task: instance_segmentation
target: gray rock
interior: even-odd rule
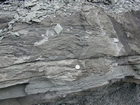
[[[140,47],[139,43],[140,35],[139,37],[140,32],[139,28],[140,24],[140,10],[139,3],[125,2],[121,0],[116,0],[114,4],[110,5],[104,5],[103,0],[101,4],[96,2],[92,3],[82,0],[66,1],[67,5],[63,1],[54,0],[49,2],[42,0],[39,1],[35,0],[30,1],[25,1],[25,5],[15,4],[11,2],[10,7],[4,4],[0,6],[0,8],[6,8],[0,10],[0,28],[2,31],[0,34],[0,105],[29,105],[38,104],[57,105],[61,104],[74,105],[103,105],[139,105],[140,100],[139,95],[140,73],[139,75],[140,67]]]
[[[36,4],[37,3],[33,2],[37,0],[34,0],[30,1],[25,1],[24,3],[24,7],[30,7],[36,5]]]
[[[31,8],[31,10],[36,11],[40,9],[41,9],[40,5],[39,4],[35,5],[35,6]]]
[[[1,93],[0,100],[7,98],[13,98],[26,96],[26,93],[24,91],[25,86],[23,83],[22,85],[18,85],[5,88],[4,89],[0,89],[0,95]]]
[[[54,29],[57,34],[60,34],[63,29],[60,24],[57,24]]]

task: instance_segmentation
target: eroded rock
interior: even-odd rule
[[[115,104],[124,105],[124,103],[130,105],[134,104],[139,105],[139,94],[140,68],[140,47],[139,43],[140,25],[139,7],[137,7],[137,3],[126,2],[122,1],[116,2],[113,7],[105,5],[102,3],[90,3],[82,0],[68,1],[40,1],[34,0],[32,1],[26,1],[24,5],[19,5],[16,9],[12,11],[13,15],[10,17],[8,9],[13,7],[11,3],[11,7],[3,5],[7,9],[2,9],[3,12],[0,11],[0,16],[3,20],[1,21],[0,30],[2,30],[0,34],[0,95],[0,105],[27,105],[43,103],[48,105],[57,104],[76,104],[85,105],[85,103],[98,105],[102,104],[109,105]],[[127,97],[123,99],[116,96],[115,94]],[[116,101],[113,97],[117,98],[120,101]],[[131,90],[133,90],[133,94],[129,94]],[[94,91],[94,89],[101,92],[99,93]],[[130,97],[135,97],[130,99],[133,101],[129,101]],[[124,6],[130,6],[129,9]],[[4,19],[3,16],[9,17]],[[122,6],[122,8],[118,8],[118,6]],[[132,12],[128,9],[134,10]],[[103,93],[100,91],[103,89]],[[81,94],[81,97],[77,97]],[[100,98],[102,101],[98,101]],[[108,99],[108,102],[104,101]],[[134,6],[134,8],[130,7]]]

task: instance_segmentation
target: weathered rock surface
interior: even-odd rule
[[[119,2],[116,1],[116,4],[112,4],[108,5],[92,3],[78,0],[66,2],[58,1],[40,1],[34,0],[23,2],[18,5],[13,3],[9,4],[1,4],[0,17],[0,70],[0,105],[29,105],[42,103],[42,105],[95,105],[136,105],[140,104],[140,54],[140,11],[138,2],[134,2],[132,6],[131,11],[123,7],[119,10],[116,9]]]

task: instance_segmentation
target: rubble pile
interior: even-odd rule
[[[108,5],[103,4],[102,1],[103,0],[92,0],[92,2],[84,0],[38,0],[40,1],[36,0],[8,0],[6,1],[0,5],[0,13],[3,14],[3,12],[11,13],[8,15],[11,15],[15,18],[8,23],[11,24],[12,24],[19,21],[22,22],[30,23],[31,21],[34,22],[40,22],[47,17],[53,15],[55,16],[58,12],[62,13],[62,11],[64,11],[66,12],[60,15],[68,16],[76,10],[81,9],[83,3],[88,3],[94,6],[96,6],[100,7],[106,11],[104,12],[112,13],[116,12],[117,13],[125,12],[133,10],[139,10],[140,8],[140,1],[138,0],[112,0],[112,3]],[[13,27],[9,26],[9,29]],[[108,0],[104,0],[106,1]]]

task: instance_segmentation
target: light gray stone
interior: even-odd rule
[[[32,20],[33,22],[37,22],[37,23],[41,22],[41,20],[36,18],[33,18]]]
[[[60,34],[63,29],[60,24],[57,24],[54,29],[57,34]]]
[[[35,4],[35,6],[31,8],[31,10],[36,11],[42,8],[41,7],[38,3],[36,6]]]

